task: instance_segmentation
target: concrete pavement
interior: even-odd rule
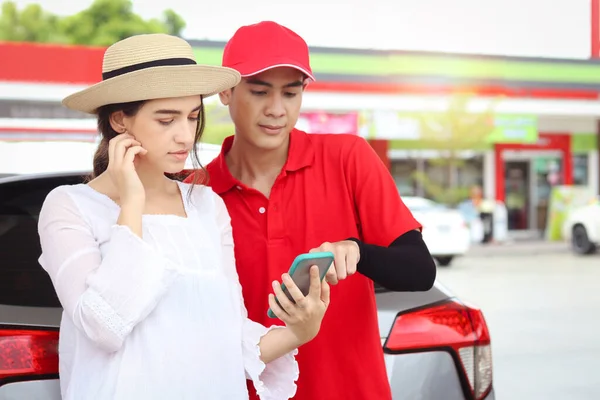
[[[600,400],[600,319],[597,314],[600,309],[600,254],[589,256],[576,256],[555,246],[539,243],[527,245],[516,243],[512,245],[504,245],[503,254],[497,251],[493,256],[482,254],[465,256],[456,260],[450,268],[438,268],[438,279],[460,298],[481,307],[490,328],[494,368],[494,383],[497,399],[522,400]]]
[[[518,240],[502,243],[480,244],[473,244],[467,255],[467,256],[480,257],[489,257],[522,256],[529,255],[527,256],[559,253],[570,253],[570,247],[568,242],[553,242],[541,240],[533,240]]]

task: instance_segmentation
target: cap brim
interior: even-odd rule
[[[314,76],[307,68],[302,66],[298,63],[288,60],[281,60],[281,62],[273,62],[266,65],[258,66],[236,66],[236,70],[240,71],[242,77],[247,77],[254,76],[261,73],[275,68],[282,67],[288,67],[296,69],[303,73],[312,81],[316,81]]]
[[[224,67],[201,65],[186,65],[184,66],[164,66],[145,69],[126,74],[98,83],[64,98],[62,102],[67,108],[91,114],[96,114],[98,108],[104,105],[137,101],[198,95],[208,97],[236,86],[240,82],[241,76],[236,70]]]

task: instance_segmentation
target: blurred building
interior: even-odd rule
[[[454,92],[469,91],[476,96],[467,104],[470,111],[482,111],[495,99],[501,99],[494,109],[489,139],[459,153],[465,162],[454,174],[459,185],[482,185],[486,196],[506,202],[515,210],[511,229],[538,229],[543,222],[551,186],[558,184],[590,186],[597,194],[600,188],[598,147],[600,110],[600,63],[590,60],[573,60],[466,55],[414,52],[312,48],[312,64],[318,81],[309,86],[303,102],[303,113],[297,126],[312,133],[350,133],[366,137],[394,175],[401,194],[426,195],[425,190],[412,177],[414,171],[421,171],[440,180],[446,179],[445,172],[433,162],[444,150],[444,142],[434,145],[424,139],[417,115],[445,112]],[[0,43],[0,141],[95,141],[97,134],[94,117],[62,108],[60,100],[66,95],[100,79],[104,49],[50,45]],[[208,123],[205,141],[216,144],[233,132],[227,115],[216,96],[207,101]],[[194,41],[198,62],[219,65],[224,42]]]

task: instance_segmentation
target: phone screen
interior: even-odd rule
[[[325,257],[320,257],[322,258],[308,259],[299,262],[294,272],[291,276],[292,279],[304,295],[308,295],[310,287],[310,266],[317,265],[319,269],[319,276],[323,278],[332,262],[331,258]],[[287,297],[294,303],[293,299],[284,284],[283,290]]]
[[[314,257],[306,255],[302,260],[297,263],[295,268],[290,273],[291,278],[305,296],[308,295],[310,287],[310,267],[314,265],[318,267],[321,280],[324,278],[333,261],[332,253],[327,253],[330,255],[324,256],[321,254],[314,254]],[[282,290],[291,302],[296,303],[284,284],[282,284]],[[268,315],[272,318],[276,318],[271,309],[268,309]],[[280,303],[275,299],[278,304]]]

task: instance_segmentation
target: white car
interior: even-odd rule
[[[402,199],[414,216],[423,226],[423,238],[431,254],[440,266],[449,266],[455,257],[464,255],[470,249],[471,239],[471,232],[464,218],[459,211],[452,209],[428,199],[420,197],[407,196],[403,196]]]
[[[0,400],[60,400],[58,356],[59,327],[63,311],[48,274],[39,266],[38,259],[41,250],[37,230],[37,222],[40,208],[49,191],[60,185],[82,183],[82,175],[87,175],[89,171],[78,173],[19,175],[0,180]],[[489,329],[482,311],[456,297],[439,281],[427,292],[391,292],[375,284],[379,328],[384,357],[394,400],[433,399],[454,400],[494,400],[492,347]],[[205,398],[201,392],[194,398]],[[352,349],[340,349],[341,353]]]
[[[563,225],[563,238],[571,242],[572,251],[578,254],[586,255],[595,253],[600,245],[600,197],[590,204],[580,207],[575,208],[574,210],[570,211]]]

